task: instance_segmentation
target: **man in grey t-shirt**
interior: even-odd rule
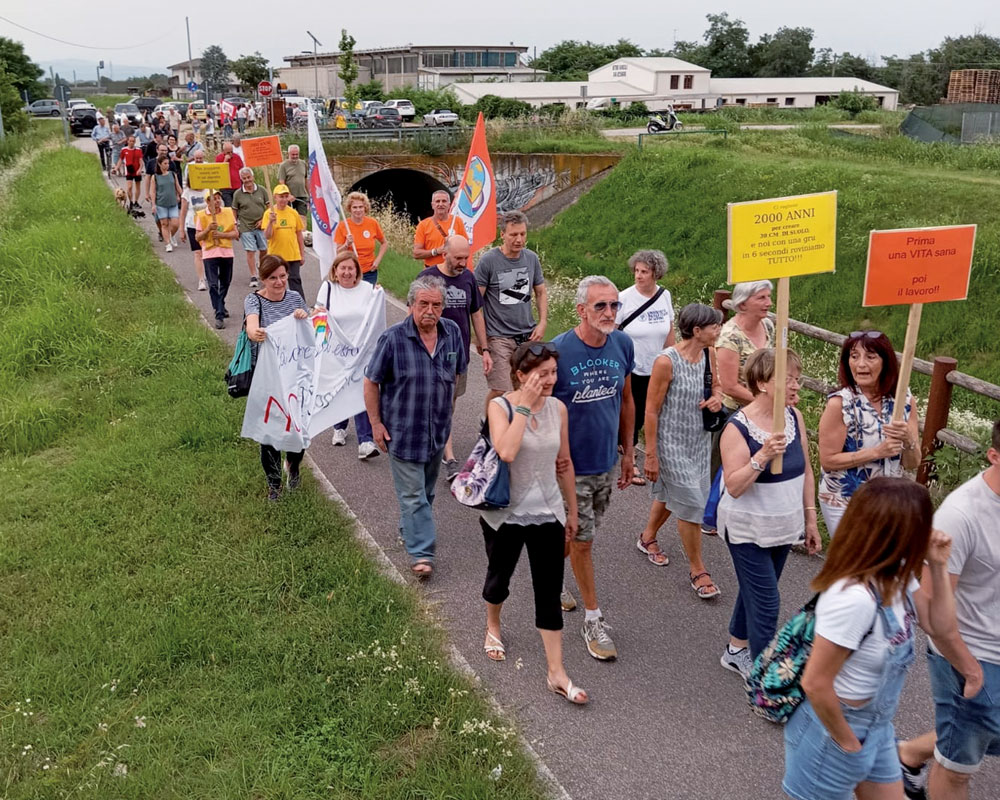
[[[952,537],[952,544],[948,567],[954,591],[959,636],[946,643],[932,638],[928,658],[935,709],[935,730],[899,745],[904,782],[909,797],[920,795],[912,788],[918,784],[922,764],[934,756],[928,783],[931,798],[967,799],[969,780],[987,755],[1000,756],[1000,575],[1000,419],[993,426],[991,446],[987,452],[989,467],[948,495],[934,516],[934,526]]]
[[[486,400],[487,408],[492,399],[512,390],[510,374],[510,359],[516,347],[525,341],[542,341],[546,327],[548,307],[547,292],[538,256],[526,247],[527,218],[521,211],[511,211],[502,215],[500,221],[502,245],[487,252],[481,259],[475,270],[476,282],[483,296],[483,307],[488,346],[494,365],[487,377],[489,391]],[[539,318],[537,324],[532,313],[531,300],[532,292],[536,298]]]

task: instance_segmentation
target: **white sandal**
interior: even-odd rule
[[[586,693],[582,688],[578,687],[569,679],[565,688],[552,683],[551,680],[547,679],[547,685],[549,690],[563,697],[573,704],[583,705],[589,703],[589,698]]]
[[[490,660],[500,662],[505,660],[505,647],[500,639],[487,630],[486,636],[488,644],[484,644],[484,650]],[[498,654],[498,657],[494,657],[494,654]]]

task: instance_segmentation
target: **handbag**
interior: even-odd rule
[[[659,287],[656,293],[642,305],[620,323],[616,328],[621,331],[643,313],[656,302],[665,291],[663,287]]]
[[[490,440],[488,418],[483,423],[480,435],[467,461],[451,484],[451,493],[462,505],[482,510],[499,509],[506,508],[510,502],[510,488],[509,465],[499,457]],[[507,407],[509,421],[513,421],[513,410],[507,398],[502,398]]]
[[[244,316],[243,326],[236,343],[235,350],[224,377],[229,395],[234,398],[244,397],[248,395],[251,386],[255,364],[251,343],[246,332],[246,316]],[[262,307],[258,295],[259,319],[262,313]]]
[[[714,432],[721,430],[724,426],[728,418],[728,414],[724,408],[717,411],[711,411],[707,408],[702,408],[703,426],[704,430]],[[713,379],[711,370],[709,350],[706,347],[703,352],[705,357],[704,390],[704,399],[710,399],[712,395],[712,385]]]

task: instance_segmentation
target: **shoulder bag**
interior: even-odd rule
[[[663,287],[659,287],[656,293],[642,305],[631,314],[618,325],[618,330],[622,330],[637,318],[656,302],[662,295],[665,290]]]
[[[458,502],[468,507],[484,510],[506,508],[510,502],[510,488],[509,465],[500,458],[493,447],[489,434],[488,417],[483,423],[479,438],[463,468],[451,484],[451,492]],[[509,421],[513,421],[513,410],[508,400],[503,398],[506,405]]]
[[[703,426],[704,430],[714,432],[721,430],[724,426],[729,416],[727,412],[724,408],[717,411],[711,411],[707,408],[702,408]],[[712,396],[712,388],[713,378],[711,370],[710,353],[707,347],[703,351],[705,359],[704,388],[704,399],[709,400]]]
[[[255,364],[251,343],[246,333],[246,316],[244,316],[243,326],[236,343],[234,354],[225,374],[225,378],[228,394],[234,398],[244,397],[248,395],[252,381]],[[257,296],[259,310],[258,319],[262,318],[262,306],[259,294]]]

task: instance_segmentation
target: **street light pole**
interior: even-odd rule
[[[314,87],[315,91],[314,95],[314,99],[319,99],[318,84],[318,60],[317,47],[321,45],[321,44],[311,32],[307,30],[307,33],[314,43],[313,56],[314,54]]]

